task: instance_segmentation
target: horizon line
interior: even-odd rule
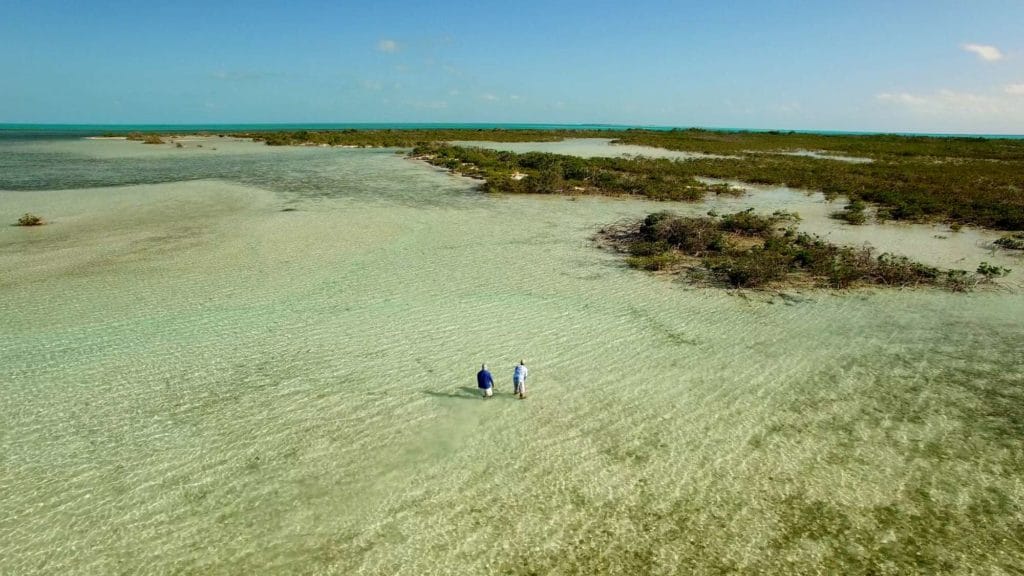
[[[785,128],[750,128],[688,125],[635,124],[574,122],[570,123],[546,122],[378,122],[233,122],[119,123],[0,122],[0,130],[30,130],[36,128],[57,128],[85,130],[107,128],[118,130],[147,127],[165,130],[228,127],[295,127],[299,129],[322,127],[338,128],[353,127],[373,127],[397,129],[410,129],[407,127],[476,127],[492,129],[507,127],[526,129],[541,127],[549,129],[566,128],[614,129],[623,130],[633,129],[665,131],[674,130],[702,130],[720,132],[770,132],[825,135],[886,135],[940,137],[987,137],[1024,138],[1024,133],[938,132],[867,130],[807,129]]]

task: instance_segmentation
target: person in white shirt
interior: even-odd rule
[[[513,375],[514,391],[514,395],[518,395],[520,399],[525,399],[526,389],[526,384],[525,386],[528,370],[523,359],[515,366]]]

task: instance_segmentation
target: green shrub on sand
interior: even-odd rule
[[[39,216],[30,213],[26,213],[20,217],[17,223],[18,226],[38,226],[44,224],[43,219]]]
[[[1017,250],[1024,250],[1024,232],[1017,232],[1005,235],[994,242],[996,245],[1006,249]]]
[[[619,250],[631,254],[626,261],[630,267],[652,271],[683,271],[691,280],[739,288],[761,288],[788,285],[814,285],[836,289],[843,289],[864,285],[907,287],[922,285],[942,286],[957,292],[970,291],[981,278],[988,280],[1007,274],[1009,270],[983,263],[974,274],[961,270],[942,270],[887,253],[875,256],[871,248],[838,246],[812,235],[798,232],[789,224],[797,218],[788,212],[763,215],[747,210],[722,216],[690,217],[664,212],[652,213],[639,222],[604,229],[599,236]]]

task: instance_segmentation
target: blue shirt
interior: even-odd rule
[[[486,370],[482,370],[477,373],[477,377],[478,387],[482,389],[487,389],[493,387],[493,381],[492,376],[490,372]]]

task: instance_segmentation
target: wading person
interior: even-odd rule
[[[520,363],[515,366],[513,375],[514,391],[514,395],[518,395],[520,399],[525,399],[526,391],[526,387],[525,385],[528,372],[524,359]]]
[[[491,374],[487,369],[486,364],[482,364],[481,370],[477,374],[477,378],[478,386],[481,390],[484,398],[490,398],[493,394],[493,379]]]

